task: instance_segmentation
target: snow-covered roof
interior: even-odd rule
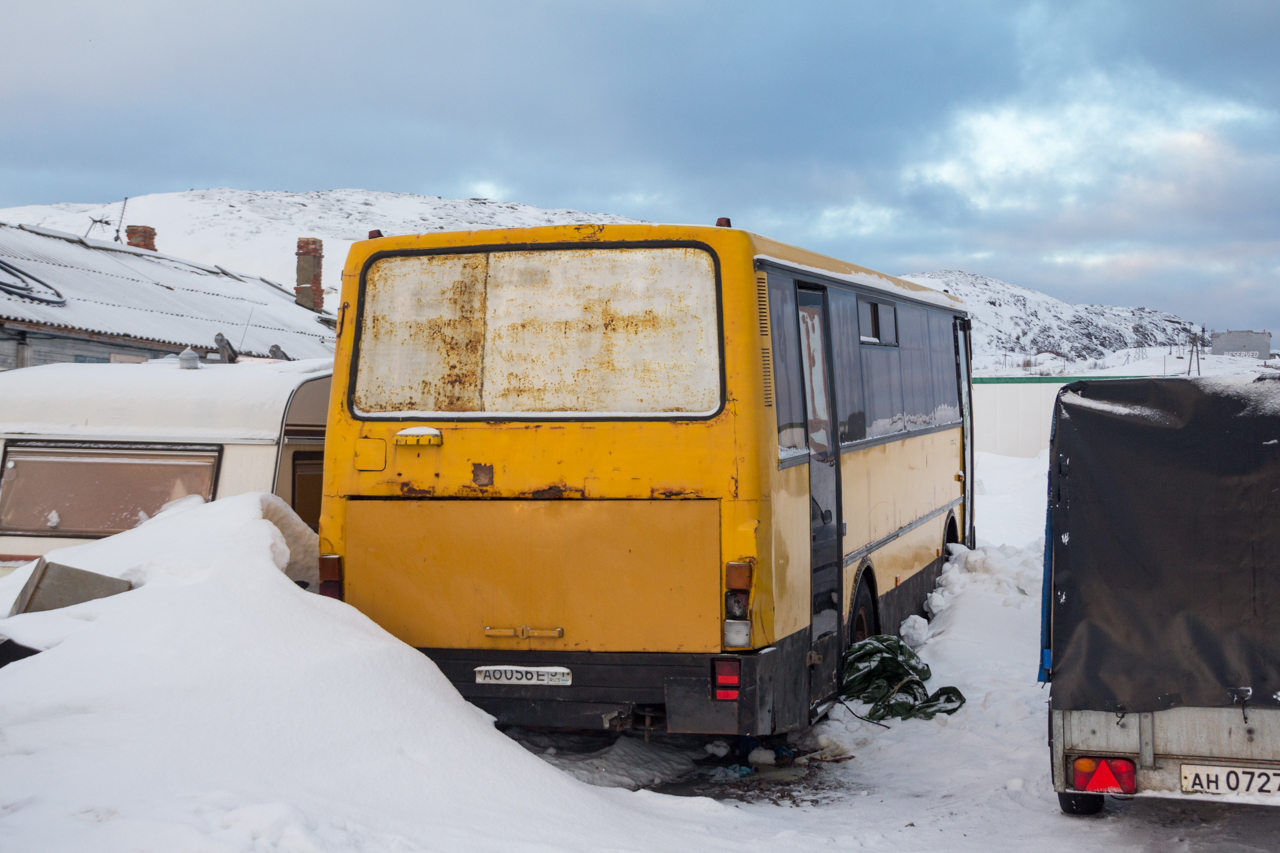
[[[275,442],[279,437],[286,407],[296,389],[308,381],[332,376],[331,358],[281,362],[247,362],[223,365],[203,365],[198,369],[180,369],[176,359],[168,358],[141,364],[55,364],[0,372],[0,437],[75,438],[109,440],[172,440],[244,443]]]
[[[0,318],[169,344],[213,348],[215,335],[221,332],[244,353],[266,356],[274,343],[294,358],[332,357],[333,331],[320,323],[318,315],[296,304],[294,295],[280,285],[257,276],[234,273],[222,268],[136,248],[31,226],[0,223]]]

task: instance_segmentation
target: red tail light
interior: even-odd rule
[[[1132,794],[1136,792],[1136,769],[1133,761],[1127,759],[1080,757],[1072,762],[1072,787],[1077,790],[1099,793]]]
[[[340,600],[344,600],[343,577],[343,564],[341,555],[320,555],[319,560],[320,594]]]
[[[713,664],[713,677],[714,695],[717,700],[735,700],[739,699],[740,683],[740,672],[741,662],[736,659],[714,659]]]

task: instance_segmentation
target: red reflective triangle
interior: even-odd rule
[[[1097,769],[1086,787],[1085,791],[1104,793],[1121,793],[1121,787],[1106,761],[1100,761]]]

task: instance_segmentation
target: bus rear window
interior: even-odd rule
[[[195,494],[208,501],[212,498],[217,452],[184,453],[12,448],[6,455],[0,482],[0,532],[92,536],[107,535],[134,528],[173,501]]]
[[[709,415],[720,409],[721,389],[715,268],[709,253],[693,248],[572,249],[390,257],[376,262],[368,271],[363,298],[353,401],[357,414],[365,416],[468,415],[620,416]]]

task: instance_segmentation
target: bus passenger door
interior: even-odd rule
[[[957,318],[955,322],[959,387],[962,415],[963,437],[963,462],[964,482],[963,487],[964,527],[960,534],[962,543],[971,548],[976,547],[976,536],[974,522],[974,460],[973,419],[971,399],[969,319]]]
[[[810,703],[817,703],[835,694],[840,654],[840,610],[841,568],[838,467],[839,443],[834,428],[825,292],[801,289],[797,292],[807,432],[810,456],[809,466],[811,535],[811,604]]]

